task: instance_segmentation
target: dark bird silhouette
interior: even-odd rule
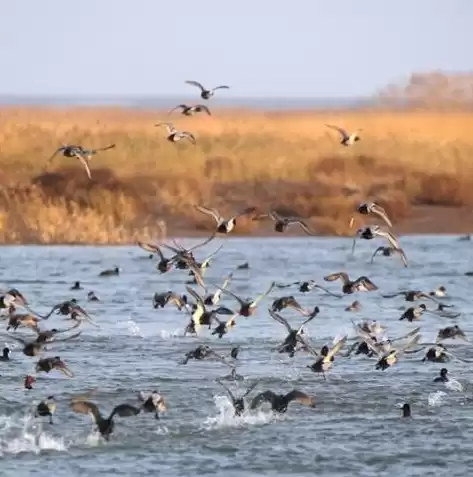
[[[281,394],[276,394],[270,390],[268,390],[257,395],[252,401],[250,406],[251,410],[257,408],[265,402],[269,402],[273,411],[280,413],[286,413],[288,406],[292,401],[314,408],[315,407],[315,403],[314,399],[305,393],[298,390],[293,390],[285,395]]]

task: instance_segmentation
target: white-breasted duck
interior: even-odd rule
[[[268,402],[271,406],[272,411],[280,413],[285,413],[287,410],[290,403],[294,401],[309,407],[314,408],[315,406],[315,400],[307,394],[301,391],[295,389],[286,394],[277,394],[270,390],[265,391],[255,396],[251,403],[250,408],[255,409],[261,406],[263,403]]]
[[[213,208],[209,208],[201,205],[195,205],[194,207],[200,212],[207,215],[212,216],[216,223],[216,232],[218,233],[227,234],[233,231],[236,225],[238,218],[247,215],[254,213],[256,209],[255,207],[247,207],[242,211],[227,219],[226,219],[219,213],[217,209]]]
[[[158,123],[154,125],[155,127],[164,126],[167,128],[167,140],[173,143],[175,143],[184,139],[189,140],[192,144],[196,145],[196,140],[194,135],[189,132],[185,131],[179,131],[174,127],[172,123],[167,122],[163,123]]]
[[[312,371],[318,373],[322,373],[325,380],[326,378],[325,373],[330,369],[334,361],[335,354],[339,352],[347,341],[347,336],[344,336],[335,343],[332,348],[324,347],[325,348],[323,352],[321,351],[321,356],[318,356],[314,349],[307,345],[307,349],[313,356],[317,357],[316,361],[311,365],[306,366]]]
[[[368,215],[372,214],[377,216],[381,218],[391,229],[392,227],[392,223],[387,214],[384,208],[378,204],[374,202],[366,202],[357,206],[356,210],[359,214],[364,215]],[[355,219],[353,216],[350,221],[350,227],[354,225]]]
[[[79,145],[64,145],[57,149],[53,155],[47,160],[47,166],[57,154],[61,152],[64,157],[72,158],[76,158],[80,161],[84,168],[86,172],[89,179],[92,179],[91,174],[89,166],[89,162],[91,158],[99,152],[104,151],[115,148],[116,146],[115,144],[111,144],[102,148],[90,149],[86,149]]]
[[[203,112],[207,113],[207,115],[211,116],[211,113],[208,107],[204,105],[199,104],[195,105],[191,105],[189,106],[185,104],[179,104],[179,105],[170,110],[168,113],[169,114],[176,110],[180,109],[182,114],[186,116],[191,116],[197,113]]]
[[[350,146],[352,145],[356,142],[360,140],[359,134],[362,130],[363,129],[358,129],[354,132],[350,134],[344,129],[338,126],[327,124],[324,125],[327,127],[336,130],[340,135],[340,144],[344,146]]]
[[[221,89],[229,89],[230,87],[226,85],[220,85],[211,89],[207,89],[200,83],[196,81],[192,80],[188,80],[184,83],[194,86],[198,87],[200,89],[201,93],[200,95],[202,99],[207,100],[211,98],[214,94],[216,90]]]
[[[53,415],[56,409],[56,401],[54,396],[49,396],[46,400],[42,401],[37,405],[35,413],[35,417],[42,417],[49,416],[49,423],[54,425],[53,419]]]
[[[357,239],[371,240],[377,237],[381,237],[387,239],[394,250],[393,251],[399,254],[402,260],[405,267],[408,267],[408,260],[406,255],[404,251],[400,246],[398,238],[389,230],[384,230],[378,225],[371,226],[358,229],[355,234],[352,245],[352,254],[354,253]]]
[[[428,312],[426,305],[422,303],[417,307],[411,307],[404,311],[404,312],[399,319],[399,320],[403,320],[405,319],[409,321],[409,322],[413,322],[415,320],[419,320],[422,315],[426,312]]]
[[[334,281],[340,279],[342,282],[342,292],[346,294],[351,294],[355,292],[365,292],[374,291],[379,288],[367,277],[363,275],[355,280],[350,280],[348,274],[344,272],[337,272],[324,277],[324,281]]]
[[[164,412],[168,410],[164,399],[162,395],[156,391],[154,391],[147,395],[140,391],[138,395],[139,399],[142,403],[141,410],[142,408],[143,412],[149,413],[153,412],[155,415],[155,419],[160,419],[160,412]]]
[[[444,297],[448,295],[447,294],[446,287],[442,285],[430,292],[429,293],[430,296],[440,297]]]

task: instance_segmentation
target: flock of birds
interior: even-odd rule
[[[226,219],[217,210],[196,204],[195,209],[215,221],[215,230],[206,240],[186,249],[175,241],[155,243],[138,242],[139,246],[157,259],[156,268],[160,274],[166,274],[175,269],[188,271],[191,277],[186,283],[187,294],[179,294],[169,290],[153,296],[154,309],[173,305],[189,318],[183,334],[199,337],[205,327],[218,339],[235,332],[239,320],[254,315],[259,304],[273,291],[296,287],[301,294],[317,289],[336,298],[360,292],[371,292],[379,289],[366,275],[352,279],[344,271],[329,274],[323,278],[327,282],[341,281],[341,294],[335,293],[311,280],[285,284],[272,282],[264,292],[255,298],[241,297],[231,290],[233,273],[228,274],[221,285],[206,283],[205,275],[212,259],[222,246],[201,262],[195,260],[194,251],[210,242],[218,235],[231,234],[242,216],[257,220],[272,219],[275,231],[283,233],[291,226],[298,224],[307,235],[314,235],[306,223],[298,218],[284,217],[272,209],[266,213],[260,213],[252,206]],[[424,360],[441,363],[460,358],[449,351],[442,341],[448,339],[469,340],[457,324],[439,330],[435,343],[420,343],[420,327],[402,336],[394,338],[387,338],[386,328],[376,321],[353,322],[356,338],[342,336],[317,351],[307,336],[306,327],[321,311],[316,305],[312,310],[303,309],[293,294],[278,297],[268,307],[269,316],[286,329],[287,337],[272,351],[287,354],[290,359],[297,353],[305,353],[314,359],[308,368],[325,379],[337,356],[346,359],[353,355],[364,355],[368,358],[375,358],[375,368],[383,371],[395,365],[403,355],[424,352]],[[35,335],[25,336],[9,333],[7,337],[20,343],[25,356],[36,358],[56,343],[77,339],[80,335],[79,327],[85,323],[98,326],[87,311],[74,299],[56,304],[46,316],[33,311],[24,295],[17,288],[1,292],[0,308],[6,312],[7,332],[27,328]],[[180,364],[185,365],[191,360],[217,360],[230,368],[232,373],[216,381],[228,395],[237,417],[267,403],[274,412],[285,413],[290,403],[295,402],[311,407],[316,405],[315,398],[297,388],[283,394],[267,390],[258,393],[251,399],[247,399],[256,387],[256,382],[240,392],[231,389],[224,381],[239,383],[245,379],[235,371],[240,347],[233,347],[227,357],[217,352],[207,345],[199,345],[186,354]],[[87,394],[71,398],[70,407],[73,412],[91,415],[101,436],[108,440],[114,429],[114,417],[129,417],[145,412],[153,413],[158,420],[167,409],[166,400],[157,390],[147,394],[139,393],[139,403],[126,403],[116,406],[107,417],[103,415]],[[373,216],[383,221],[383,225],[372,225],[359,228],[354,235],[352,254],[358,240],[385,239],[388,243],[373,250],[372,261],[379,252],[384,256],[399,255],[406,268],[409,261],[393,230],[392,222],[383,207],[373,201],[359,204],[350,222],[351,228],[361,216]],[[406,301],[428,300],[437,306],[431,309],[424,303],[408,308],[399,319],[411,322],[419,320],[425,312],[448,318],[455,318],[460,314],[447,311],[450,306],[438,301],[447,293],[444,286],[430,293],[414,290],[405,290],[385,297],[403,296]],[[112,144],[102,148],[88,149],[75,145],[65,145],[58,149],[49,161],[60,151],[65,157],[76,158],[81,162],[90,178],[89,161],[96,153],[116,147]],[[35,365],[36,373],[56,370],[73,379],[74,374],[60,356],[39,357]],[[49,417],[51,424],[57,406],[53,395],[38,404],[35,412],[38,417]],[[177,131],[171,123],[159,123],[155,126],[166,126],[168,131],[167,139],[173,143],[186,138],[196,144],[194,135],[186,131]],[[43,328],[44,323],[54,314],[66,317],[74,323],[68,328]],[[208,106],[181,104],[169,112],[179,109],[186,117],[201,112],[211,114]],[[208,90],[195,80],[186,82],[199,88],[202,100],[209,100],[218,89],[229,89],[225,84]],[[342,146],[349,146],[359,140],[358,131],[350,135],[339,127],[327,125],[340,133]],[[290,307],[303,317],[302,323],[295,327],[282,313]],[[35,376],[27,375],[24,381],[24,388],[32,389],[35,383]],[[443,367],[435,382],[449,381],[447,369]],[[361,304],[356,300],[346,308],[347,312],[360,310]],[[5,346],[0,361],[10,361],[10,348]],[[102,276],[119,275],[119,267],[101,272]],[[410,416],[410,404],[403,405],[402,416]],[[221,304],[223,297],[228,297],[235,306]],[[88,296],[89,302],[100,299],[91,291]],[[77,281],[72,290],[81,288]],[[25,309],[26,313],[18,312],[19,308]]]
[[[222,246],[201,262],[195,260],[194,251],[212,241],[216,236],[229,234],[235,228],[238,215],[226,220],[213,210],[198,206],[199,211],[213,217],[216,223],[215,231],[204,241],[186,249],[176,241],[155,243],[138,242],[138,246],[150,253],[149,258],[156,258],[156,270],[163,275],[175,270],[187,270],[191,278],[186,283],[187,294],[179,294],[170,290],[153,295],[153,306],[157,309],[172,305],[189,318],[183,334],[199,337],[205,328],[211,329],[210,334],[220,339],[237,328],[238,320],[254,315],[258,306],[272,291],[296,287],[301,294],[317,289],[335,298],[360,292],[371,292],[379,289],[366,275],[351,280],[346,272],[332,273],[324,277],[325,282],[342,281],[341,294],[335,293],[311,280],[286,284],[271,282],[267,290],[255,298],[243,298],[230,289],[233,273],[228,274],[221,285],[205,283],[205,274],[213,258]],[[305,333],[306,325],[319,315],[320,310],[317,305],[311,310],[304,309],[292,294],[276,297],[268,308],[269,316],[286,329],[287,337],[272,351],[287,354],[290,359],[297,353],[305,353],[314,359],[308,368],[325,379],[337,356],[348,358],[353,355],[364,355],[368,358],[375,358],[375,369],[384,371],[395,365],[403,355],[424,352],[423,361],[444,363],[452,359],[464,360],[449,351],[442,341],[449,339],[470,340],[457,324],[439,329],[435,343],[420,343],[421,336],[419,327],[400,337],[388,338],[385,327],[376,321],[352,322],[357,337],[341,336],[317,351]],[[57,304],[45,316],[33,311],[24,295],[18,289],[11,289],[0,294],[0,309],[6,310],[7,332],[25,328],[33,332],[33,337],[8,333],[7,338],[20,342],[23,355],[36,358],[56,343],[77,339],[82,332],[77,329],[85,323],[98,326],[87,311],[74,298]],[[251,400],[247,399],[256,386],[256,382],[239,393],[231,389],[224,381],[242,382],[245,378],[237,373],[238,347],[233,347],[227,357],[217,352],[207,345],[200,345],[186,353],[180,364],[185,365],[191,360],[217,360],[230,368],[232,372],[216,381],[228,394],[236,417],[268,403],[273,412],[285,413],[290,403],[295,402],[315,408],[315,398],[296,388],[283,394],[268,390],[257,393]],[[167,410],[166,400],[157,390],[147,394],[139,393],[139,403],[126,403],[116,406],[107,417],[102,415],[97,405],[89,400],[90,394],[72,397],[70,407],[73,412],[91,415],[101,436],[108,440],[114,429],[114,418],[134,416],[143,412],[152,412],[158,420],[161,413]],[[460,315],[445,309],[451,307],[438,299],[446,295],[446,287],[440,287],[428,294],[418,290],[406,290],[383,297],[403,296],[406,301],[428,300],[437,306],[429,310],[424,303],[408,308],[398,319],[412,322],[418,320],[425,312],[448,318],[455,318]],[[363,239],[386,238],[391,245],[387,249],[400,253],[407,267],[407,260],[392,230],[383,230],[379,225],[359,229],[355,237]],[[57,369],[70,379],[75,376],[61,356],[40,357],[35,364],[35,371],[47,373]],[[391,222],[385,210],[375,202],[358,206],[359,214],[381,217],[389,228]],[[36,405],[35,416],[49,417],[51,423],[57,405],[53,395]],[[44,323],[53,315],[64,316],[74,324],[67,328],[43,328]],[[303,317],[302,323],[295,327],[281,313],[290,307]],[[34,376],[28,374],[24,381],[24,388],[32,389],[36,381]],[[447,382],[449,378],[447,369],[443,368],[435,381]],[[120,268],[101,271],[100,276],[120,275]],[[356,299],[345,311],[359,311],[362,305]],[[5,346],[0,361],[10,361],[10,348]],[[403,416],[410,416],[410,404],[403,405]],[[224,296],[233,301],[234,306],[220,304]],[[88,293],[88,301],[100,300],[93,291]],[[76,281],[71,290],[81,289],[80,283]],[[247,262],[238,268],[249,268]],[[25,309],[27,313],[19,313],[19,308]],[[170,251],[172,255],[166,256],[165,251]],[[253,213],[246,209],[245,214]]]
[[[89,179],[92,179],[89,164],[91,158],[100,152],[106,151],[115,148],[115,143],[104,147],[93,149],[88,149],[78,145],[67,144],[59,147],[47,161],[47,167],[59,152],[65,157],[78,159],[84,168]],[[177,130],[171,122],[161,122],[154,125],[156,127],[164,126],[167,131],[167,140],[173,143],[186,139],[195,145],[197,142],[195,135],[190,132]],[[340,144],[344,146],[351,146],[360,140],[359,133],[361,129],[349,134],[345,129],[336,126],[327,124],[326,126],[337,131],[340,135]],[[204,112],[209,115],[211,115],[209,108],[205,105],[201,104],[189,105],[183,104],[179,104],[168,113],[178,110],[185,116],[192,116],[198,113]],[[194,86],[200,89],[200,97],[204,100],[208,100],[214,96],[216,90],[223,89],[229,89],[228,85],[221,85],[207,90],[202,84],[196,81],[186,81],[187,84]]]

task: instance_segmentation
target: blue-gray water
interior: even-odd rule
[[[42,357],[60,355],[75,374],[71,380],[56,372],[38,374],[34,391],[23,390],[23,377],[32,371],[37,358],[24,357],[15,341],[1,337],[14,348],[11,362],[1,362],[0,433],[0,475],[20,477],[33,475],[70,476],[247,476],[397,476],[468,476],[473,468],[472,442],[473,404],[468,400],[472,366],[455,360],[448,364],[450,374],[464,386],[463,392],[431,382],[443,365],[421,362],[422,355],[405,355],[397,365],[385,371],[375,371],[375,358],[338,356],[325,381],[305,367],[314,361],[304,353],[292,358],[270,351],[285,338],[286,330],[268,316],[267,307],[276,296],[294,294],[305,307],[320,306],[321,314],[306,327],[316,348],[345,333],[354,336],[351,320],[376,319],[386,325],[392,338],[421,325],[423,343],[433,341],[438,329],[456,322],[472,337],[472,279],[462,275],[473,268],[471,256],[472,245],[453,236],[405,237],[401,239],[411,264],[406,270],[398,257],[378,257],[373,265],[368,262],[377,243],[362,241],[351,259],[349,239],[309,238],[217,239],[195,253],[200,260],[224,243],[205,276],[208,283],[220,283],[227,273],[247,260],[251,268],[235,271],[230,289],[246,298],[264,291],[272,280],[287,282],[312,278],[337,293],[341,282],[325,283],[322,276],[345,269],[353,278],[366,273],[379,287],[379,292],[360,293],[337,299],[315,290],[302,296],[296,289],[275,290],[259,306],[255,317],[238,319],[236,327],[220,340],[203,328],[200,338],[181,336],[188,318],[172,306],[157,310],[152,308],[152,294],[157,291],[185,292],[186,271],[173,271],[161,276],[141,249],[134,247],[2,247],[0,269],[3,288],[16,287],[27,297],[33,309],[45,313],[53,304],[74,297],[94,316],[101,328],[85,325],[77,342],[51,344]],[[242,347],[237,372],[260,383],[252,394],[267,389],[286,393],[295,387],[316,397],[315,410],[292,403],[286,414],[274,416],[265,408],[236,419],[216,379],[230,372],[223,363],[190,361],[186,366],[177,364],[184,354],[202,342],[225,354],[236,344]],[[122,401],[137,404],[136,392],[158,389],[166,398],[169,410],[158,422],[151,413],[116,420],[116,429],[109,443],[97,438],[90,417],[69,411],[70,396],[95,388],[93,399],[106,414]],[[407,288],[430,291],[443,283],[450,295],[446,300],[464,314],[455,320],[425,314],[417,324],[398,321],[403,309],[410,305],[401,298],[382,299],[380,294]],[[34,404],[52,394],[58,401],[54,425],[27,416]],[[455,343],[451,349],[464,358],[473,359],[470,345]],[[123,268],[120,276],[99,279],[98,272],[117,265]],[[411,402],[413,419],[402,419],[399,404]],[[55,316],[41,326],[68,326],[65,318]],[[356,298],[364,308],[353,314],[343,309]],[[282,312],[295,326],[302,321],[298,314],[288,309]],[[85,294],[93,289],[102,301],[88,304]],[[69,287],[79,279],[85,290],[70,292]],[[223,304],[236,309],[232,297],[224,297]],[[33,336],[32,331],[19,329],[18,336]]]

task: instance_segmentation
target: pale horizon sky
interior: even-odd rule
[[[370,96],[388,84],[403,81],[413,72],[437,71],[473,71],[470,48],[473,43],[473,0],[398,0],[394,2],[375,0],[291,0],[238,0],[234,2],[211,0],[181,0],[177,2],[158,0],[0,0],[0,30],[1,58],[0,95],[24,95],[187,96],[198,95],[198,89],[184,84],[184,80],[197,80],[209,87],[227,83],[232,89],[217,91],[216,97],[303,97],[334,98]]]

